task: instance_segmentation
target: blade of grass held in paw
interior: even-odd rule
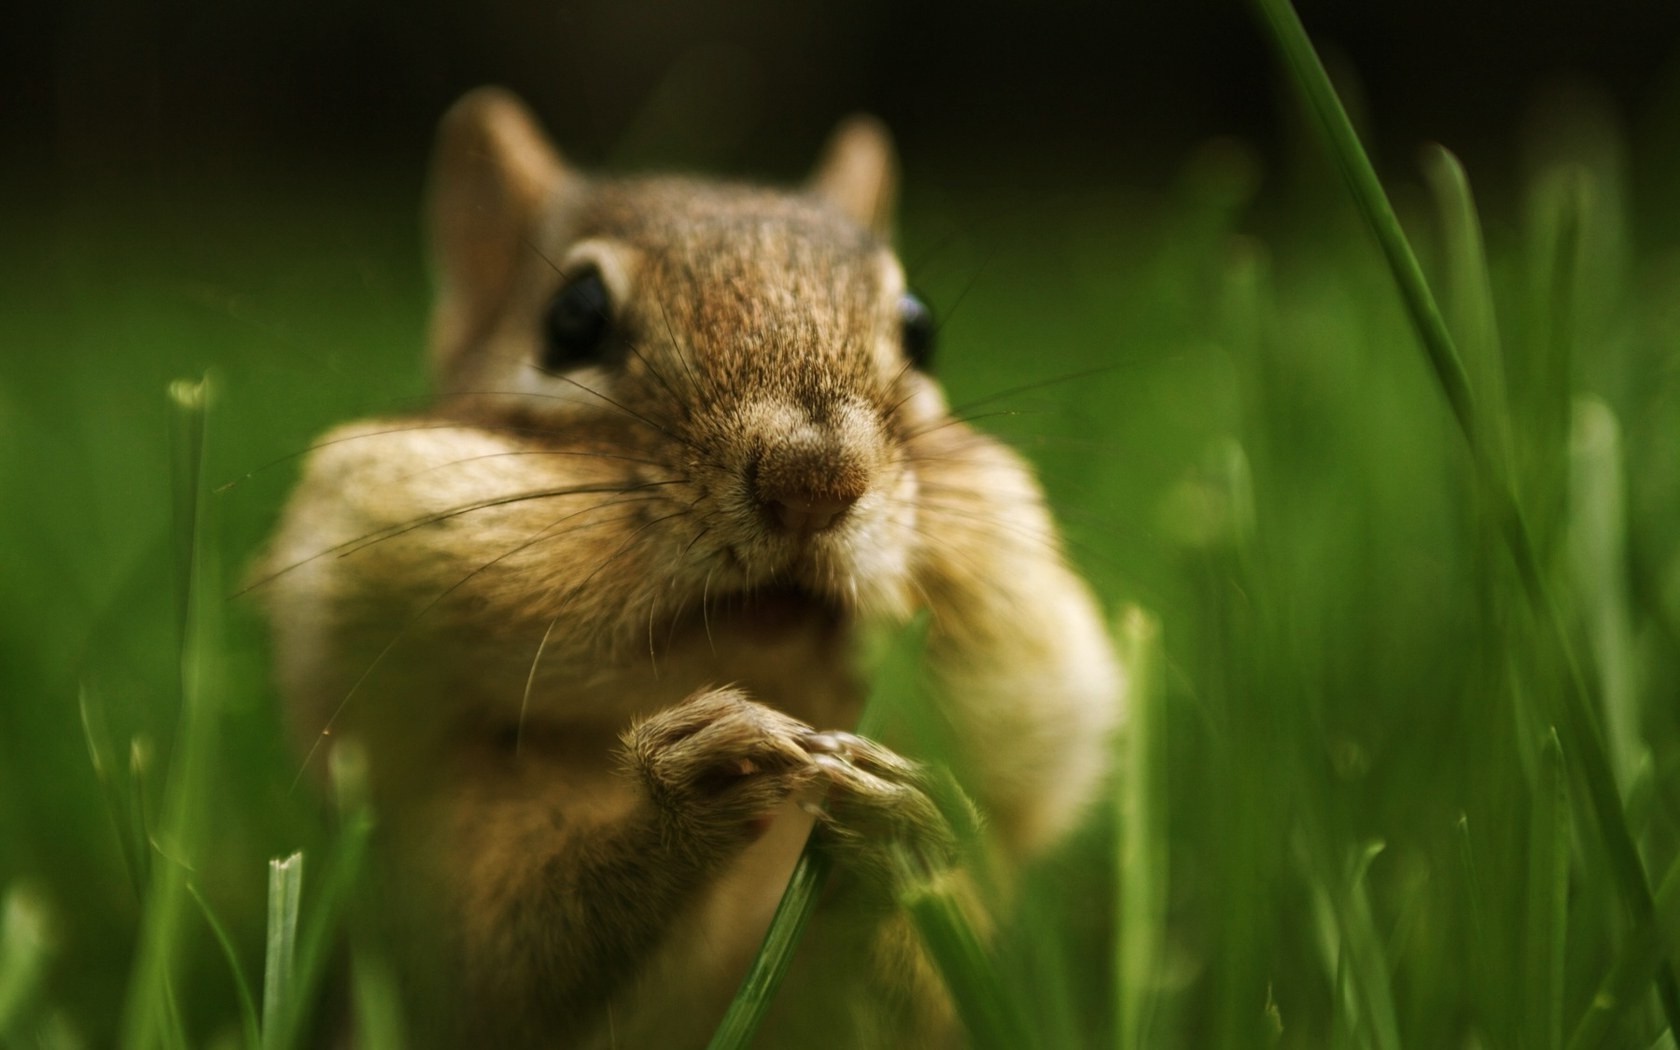
[[[791,962],[793,953],[814,908],[819,891],[826,878],[828,864],[825,856],[808,848],[801,857],[772,919],[766,938],[720,1024],[708,1045],[708,1050],[742,1050],[750,1044]]]
[[[764,940],[708,1045],[708,1050],[745,1050],[763,1020],[791,964],[793,955],[828,876],[828,857],[806,845],[772,918]],[[923,617],[880,643],[880,650],[869,657],[871,663],[902,668],[913,666],[926,638],[927,618]],[[877,734],[888,715],[880,698],[872,698],[864,707],[856,732],[869,737]]]
[[[1546,645],[1561,655],[1567,681],[1556,717],[1569,760],[1597,826],[1624,909],[1635,928],[1651,928],[1657,919],[1654,895],[1627,822],[1596,718],[1592,696],[1572,637],[1549,590],[1534,544],[1506,472],[1494,459],[1478,419],[1465,372],[1432,293],[1371,164],[1293,8],[1284,0],[1254,0],[1292,78],[1313,112],[1329,151],[1384,255],[1435,376],[1469,446],[1479,486],[1501,533]],[[1680,1031],[1680,986],[1666,950],[1655,974],[1659,1000],[1670,1027]]]
[[[903,901],[923,943],[945,983],[972,1044],[980,1050],[1023,1050],[1041,1044],[1025,1021],[1009,989],[1004,986],[985,946],[963,909],[958,895],[937,880],[930,881],[908,873],[905,880],[916,885]]]

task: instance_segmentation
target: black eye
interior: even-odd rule
[[[611,299],[599,273],[592,267],[575,274],[561,287],[550,302],[544,319],[542,365],[545,370],[558,371],[580,364],[604,361],[611,321]]]
[[[936,342],[937,325],[929,307],[916,295],[907,292],[898,300],[904,352],[912,364],[919,369],[926,370],[930,367]]]

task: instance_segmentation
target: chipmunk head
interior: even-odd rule
[[[942,396],[928,374],[934,332],[930,313],[911,292],[889,242],[896,165],[885,130],[867,117],[841,123],[803,191],[791,192],[673,178],[593,180],[568,167],[515,98],[484,88],[458,103],[443,121],[428,209],[438,292],[432,325],[432,360],[446,415],[518,428],[543,447],[618,457],[617,469],[662,497],[641,505],[636,561],[652,561],[657,584],[678,595],[791,588],[837,608],[903,615],[912,603],[906,583],[918,495],[910,439],[945,416]]]

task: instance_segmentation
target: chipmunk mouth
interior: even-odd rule
[[[724,633],[734,636],[744,635],[768,640],[801,631],[827,635],[838,634],[850,626],[853,616],[838,600],[796,583],[776,582],[707,596],[705,600],[681,613],[675,626],[678,634],[696,633],[712,638]]]

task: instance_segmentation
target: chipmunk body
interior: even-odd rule
[[[794,1045],[933,1045],[956,1037],[949,1010],[868,862],[847,882],[848,857],[947,835],[912,766],[877,744],[827,732],[855,728],[866,686],[854,664],[859,631],[931,612],[927,655],[1001,857],[1017,863],[1069,829],[1100,775],[1122,682],[1093,600],[1065,563],[1037,485],[1019,457],[950,416],[925,366],[929,321],[886,242],[894,169],[885,134],[868,121],[843,124],[805,193],[673,179],[588,180],[563,163],[510,95],[482,88],[444,118],[433,176],[429,218],[440,287],[431,338],[440,399],[422,418],[361,422],[331,433],[313,454],[261,568],[290,722],[307,751],[325,734],[356,737],[366,749],[389,869],[404,874],[410,949],[437,965],[416,1022],[444,1045],[703,1046],[757,947],[821,803],[818,835],[836,851],[842,886],[820,910],[761,1042]]]

